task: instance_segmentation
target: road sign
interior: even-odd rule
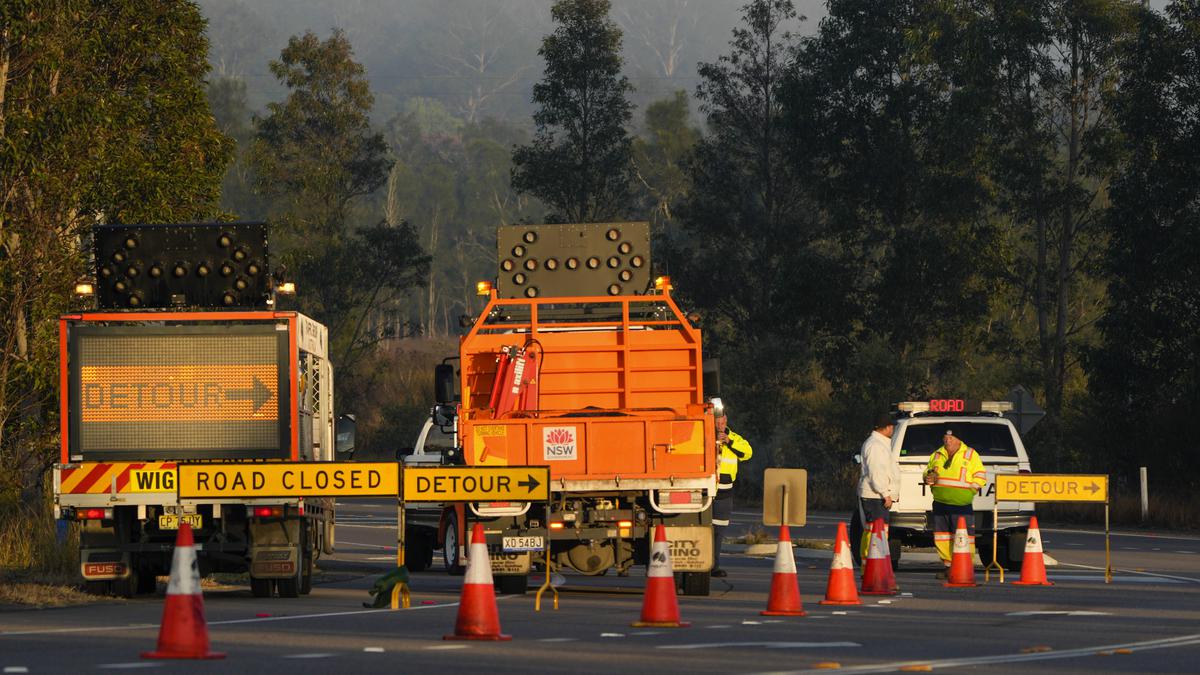
[[[1108,475],[1066,474],[996,474],[996,501],[1057,502],[1095,502],[1108,503]]]
[[[801,469],[768,468],[764,473],[763,524],[769,526],[784,524],[801,527],[806,524],[806,514],[807,470]],[[784,517],[784,495],[786,491],[786,521]]]
[[[402,500],[406,502],[476,501],[546,501],[549,497],[550,472],[547,466],[456,466],[412,467],[404,468]]]
[[[399,467],[395,462],[368,463],[364,462],[275,462],[270,463],[184,464],[179,465],[179,499],[294,497],[349,497],[396,496],[399,490]]]
[[[1009,392],[1007,400],[1013,402],[1013,409],[1003,415],[1016,425],[1019,433],[1024,436],[1047,414],[1037,404],[1030,393],[1023,386],[1019,385]]]

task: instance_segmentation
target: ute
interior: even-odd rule
[[[610,224],[505,226],[498,232],[498,280],[479,286],[488,302],[461,339],[459,353],[436,368],[436,404],[414,447],[401,458],[408,465],[439,463],[491,466],[545,465],[551,472],[551,503],[494,502],[407,507],[407,562],[417,570],[429,566],[434,549],[441,548],[447,571],[461,572],[466,551],[464,534],[473,522],[484,522],[496,582],[504,592],[524,592],[534,555],[549,539],[550,565],[587,575],[626,574],[631,566],[647,564],[654,524],[666,525],[678,582],[685,594],[708,595],[712,554],[711,504],[717,489],[714,411],[705,397],[701,333],[675,304],[668,279],[651,280],[647,223]]]
[[[56,516],[81,525],[80,569],[89,591],[129,596],[155,590],[156,576],[168,574],[176,535],[183,522],[193,527],[200,572],[249,572],[253,594],[292,597],[310,591],[312,566],[320,554],[334,552],[334,509],[329,499],[178,499],[176,466],[213,461],[280,462],[324,462],[353,451],[354,423],[351,417],[334,418],[333,373],[327,352],[327,328],[301,313],[275,310],[275,288],[267,258],[267,226],[258,222],[215,224],[99,226],[93,230],[96,310],[65,315],[60,318],[61,458],[53,471]]]

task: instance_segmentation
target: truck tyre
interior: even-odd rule
[[[268,579],[252,578],[250,580],[250,587],[253,596],[257,598],[267,598],[272,596],[272,580]]]
[[[136,568],[131,570],[129,575],[123,579],[119,579],[111,581],[111,586],[112,594],[119,597],[128,598],[133,598],[136,594],[139,583],[140,574]]]
[[[101,596],[105,596],[111,594],[111,586],[109,581],[99,581],[87,580],[85,583],[85,590],[88,594]]]
[[[433,538],[423,529],[410,528],[406,534],[405,565],[410,572],[422,572],[432,567],[433,549]]]
[[[682,578],[681,585],[682,594],[686,596],[708,596],[710,593],[710,583],[711,577],[709,572],[685,572],[679,574]]]
[[[448,574],[459,576],[465,573],[465,569],[462,565],[459,548],[459,538],[458,517],[456,512],[450,511],[446,519],[446,528],[444,536],[443,555],[444,566]]]
[[[495,584],[499,593],[507,595],[524,595],[528,587],[528,575],[508,575],[495,577]]]

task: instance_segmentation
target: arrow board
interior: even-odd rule
[[[403,471],[403,486],[402,499],[407,502],[507,501],[544,501],[549,499],[550,468],[543,466],[512,466],[440,467],[405,467]]]

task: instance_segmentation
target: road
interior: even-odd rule
[[[633,672],[748,673],[809,671],[837,666],[844,672],[891,672],[903,669],[1007,673],[1019,667],[1023,672],[1198,672],[1200,660],[1200,536],[1126,532],[1114,534],[1115,584],[1103,584],[1103,533],[1043,525],[1047,550],[1060,562],[1049,572],[1055,587],[1021,587],[993,583],[970,589],[945,589],[926,565],[903,561],[897,575],[902,595],[867,599],[858,607],[820,607],[828,572],[828,554],[797,550],[799,580],[808,616],[775,620],[763,617],[773,560],[733,554],[722,560],[730,578],[714,581],[711,598],[680,597],[681,612],[690,629],[639,629],[629,626],[639,615],[644,571],[638,567],[630,577],[570,578],[557,610],[533,611],[533,595],[501,597],[498,604],[503,630],[514,638],[505,643],[445,642],[441,636],[452,631],[461,579],[435,570],[413,576],[413,608],[400,611],[363,609],[368,587],[394,558],[394,505],[360,500],[339,506],[338,554],[320,563],[326,574],[310,595],[297,600],[255,599],[242,587],[206,591],[205,606],[213,648],[229,654],[224,661],[192,662],[143,661],[138,654],[154,647],[162,605],[161,596],[59,609],[0,611],[0,669],[4,672],[81,672],[145,669],[190,673],[243,671],[259,673],[401,672],[510,673],[537,671],[591,673]],[[835,514],[811,514],[810,525],[793,533],[798,539],[832,539]],[[757,513],[737,510],[734,523],[743,530],[753,527]]]

